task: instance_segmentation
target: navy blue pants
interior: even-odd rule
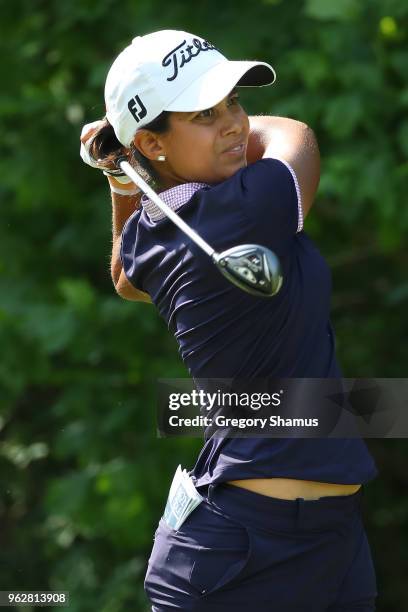
[[[152,605],[152,612],[171,612],[178,610],[200,612],[253,612],[371,612],[375,610],[375,598],[377,594],[375,571],[361,515],[362,489],[353,495],[325,497],[315,500],[283,500],[263,495],[229,484],[211,486],[203,494],[205,499],[189,516],[177,533],[161,519],[157,529],[145,579],[145,590]]]

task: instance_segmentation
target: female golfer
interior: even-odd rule
[[[319,152],[312,130],[299,121],[276,117],[248,117],[239,101],[237,87],[270,85],[276,80],[273,68],[264,62],[229,61],[208,41],[186,32],[166,30],[135,38],[110,67],[105,88],[106,118],[84,127],[81,139],[83,160],[107,173],[112,193],[113,219],[112,277],[118,294],[127,299],[152,301],[177,339],[182,358],[194,379],[342,378],[336,359],[334,334],[329,318],[331,274],[319,251],[303,229],[303,220],[310,210],[319,181]],[[329,612],[373,611],[377,594],[375,573],[361,514],[362,486],[378,475],[374,462],[361,438],[246,438],[209,435],[189,477],[203,499],[176,530],[164,517],[159,522],[144,584],[154,612],[186,611]],[[284,282],[279,292],[270,299],[247,294],[223,277],[204,253],[173,224],[126,176],[121,176],[114,163],[119,154],[125,154],[134,167],[145,174],[167,204],[219,252],[237,244],[254,243],[269,247],[280,259]]]

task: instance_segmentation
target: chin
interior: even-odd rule
[[[230,178],[239,170],[247,166],[247,162],[245,158],[241,161],[238,161],[228,167],[224,169],[222,173],[218,172],[216,176],[212,176],[211,178],[204,179],[199,182],[204,182],[208,184],[218,184]]]
[[[230,168],[226,169],[225,174],[226,175],[224,180],[227,178],[229,178],[234,175],[237,171],[247,166],[247,163],[246,158],[242,158],[244,159],[238,161],[233,164],[231,164]]]

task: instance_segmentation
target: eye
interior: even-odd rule
[[[200,117],[207,118],[212,116],[214,112],[214,109],[212,108],[208,108],[210,109],[206,109],[197,114],[196,117]]]
[[[205,119],[214,117],[215,111],[215,107],[211,107],[213,108],[205,109],[196,114],[194,118],[205,118]],[[227,100],[227,106],[239,105],[240,104],[239,100],[239,96],[238,92],[234,92],[232,93],[231,93]]]

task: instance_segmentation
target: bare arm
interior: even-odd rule
[[[286,161],[293,169],[298,180],[301,194],[303,212],[305,218],[311,207],[320,181],[320,154],[316,138],[312,129],[304,123],[295,120],[282,117],[266,116],[250,116],[250,134],[247,152],[247,160],[249,164],[254,162],[264,157],[280,158]]]
[[[125,299],[136,301],[140,301],[151,302],[150,297],[147,293],[137,290],[127,279],[123,271],[120,257],[121,235],[124,226],[127,220],[140,206],[140,201],[141,193],[131,195],[131,192],[135,190],[135,186],[132,182],[123,184],[119,182],[112,176],[108,176],[108,180],[112,188],[120,189],[122,191],[129,191],[129,195],[125,194],[123,195],[115,193],[111,190],[112,202],[112,238],[111,273],[113,283],[118,294]],[[91,157],[87,148],[87,144],[89,140],[101,126],[102,120],[97,121],[87,124],[83,127],[80,138],[82,144],[80,153],[83,160],[92,167],[103,169]]]
[[[150,296],[146,293],[137,289],[129,282],[124,273],[120,257],[121,235],[124,226],[127,220],[140,206],[140,200],[141,194],[127,196],[117,194],[112,191],[112,243],[111,274],[113,283],[117,292],[122,298],[134,301],[141,301],[151,303]],[[109,177],[109,184],[119,186],[122,190],[124,185],[116,183],[114,177]]]

